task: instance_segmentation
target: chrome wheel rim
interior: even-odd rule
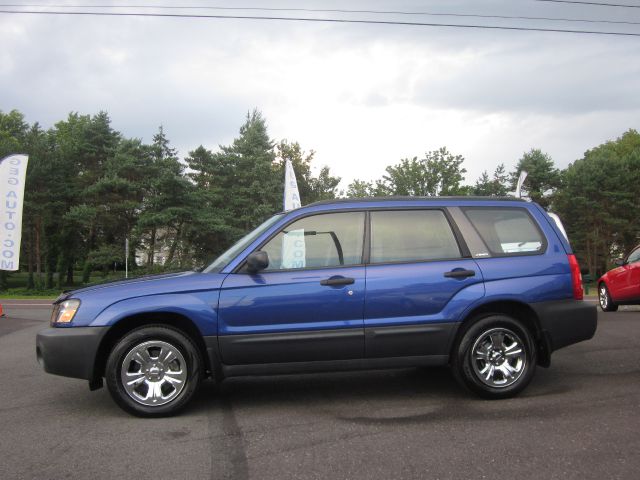
[[[122,362],[121,375],[122,385],[129,396],[138,403],[147,406],[160,406],[170,402],[180,395],[186,383],[187,377],[187,368],[185,359],[177,348],[164,341],[152,340],[137,345],[129,351]]]
[[[608,308],[608,297],[606,287],[602,285],[599,290],[599,297],[601,308],[604,310]]]
[[[472,357],[471,361],[473,369],[478,379],[484,384],[493,388],[503,388],[514,384],[524,373],[526,365],[526,353],[524,344],[520,337],[511,330],[504,328],[495,328],[485,332],[477,339],[472,348]]]

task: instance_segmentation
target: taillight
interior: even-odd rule
[[[569,254],[568,257],[571,273],[572,284],[573,292],[574,299],[578,300],[582,300],[583,298],[582,278],[579,265],[576,258],[574,254]]]

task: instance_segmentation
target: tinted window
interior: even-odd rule
[[[449,224],[443,212],[439,210],[406,210],[404,211],[377,211],[371,213],[371,263],[379,263],[401,261],[415,261],[458,258],[461,256],[456,240]]]
[[[261,250],[267,252],[269,259],[268,271],[304,268],[315,268],[362,264],[362,257],[364,230],[364,212],[348,212],[317,215],[303,218],[287,226],[267,243]]]
[[[628,263],[632,263],[639,262],[640,260],[640,248],[638,248],[630,254],[627,261]]]
[[[467,208],[465,213],[491,252],[495,254],[510,254],[515,255],[523,253],[533,253],[542,251],[544,247],[544,239],[526,210],[518,208]]]

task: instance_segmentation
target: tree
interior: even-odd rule
[[[0,109],[0,159],[8,155],[18,153],[23,153],[23,149],[29,126],[24,119],[24,115],[16,110],[13,110],[5,114]]]
[[[312,150],[307,154],[302,150],[298,142],[289,143],[287,140],[283,140],[276,145],[276,159],[277,175],[284,180],[284,169],[286,160],[290,160],[292,164],[296,178],[301,199],[303,205],[322,200],[332,199],[336,197],[337,187],[340,182],[340,177],[335,177],[331,175],[329,167],[325,166],[322,167],[317,177],[313,177],[311,165],[315,152]]]
[[[181,241],[184,233],[185,223],[192,217],[192,185],[183,174],[184,167],[180,162],[161,125],[157,134],[153,138],[153,143],[149,146],[151,158],[149,169],[151,176],[147,186],[147,190],[137,224],[137,233],[147,246],[147,265],[151,267],[155,264],[155,255],[161,245],[167,248],[167,256],[164,260],[165,265],[169,265],[173,262],[177,248]]]
[[[453,156],[444,146],[438,150],[427,152],[423,158],[402,159],[398,164],[385,168],[386,173],[381,180],[370,182],[356,180],[350,184],[346,193],[347,197],[380,196],[392,195],[405,196],[415,196],[462,195],[467,193],[467,189],[461,185],[466,169],[462,167],[465,158],[459,155]]]
[[[64,177],[60,185],[56,187],[62,189],[60,199],[63,205],[61,212],[62,221],[58,225],[58,254],[61,259],[57,263],[63,270],[58,272],[59,276],[66,275],[66,285],[74,285],[74,268],[77,262],[84,262],[90,252],[100,246],[109,233],[99,220],[98,211],[101,207],[102,200],[93,193],[94,185],[105,175],[105,166],[113,155],[121,139],[121,135],[111,127],[109,117],[105,111],[93,116],[70,113],[66,121],[58,122],[50,133],[52,137],[52,160]]]
[[[503,196],[507,195],[509,186],[509,177],[506,173],[504,164],[499,164],[495,170],[492,179],[485,170],[476,182],[475,186],[471,190],[472,195],[486,196]]]
[[[585,153],[584,157],[570,165],[563,173],[563,182],[554,199],[554,208],[559,212],[563,219],[574,249],[593,275],[597,276],[607,270],[614,258],[630,250],[638,241],[640,234],[640,219],[637,214],[640,208],[640,134],[634,130],[629,130],[616,140],[607,142]]]
[[[228,219],[229,224],[235,228],[235,236],[239,237],[257,225],[267,217],[282,209],[283,180],[276,175],[274,145],[267,132],[266,122],[259,111],[255,110],[247,115],[246,120],[240,129],[240,135],[233,141],[232,145],[221,147],[222,164],[228,165],[229,177],[225,179],[226,194],[228,209],[233,214]]]
[[[554,163],[550,156],[538,149],[532,149],[528,152],[523,154],[511,175],[511,188],[515,191],[519,175],[523,170],[529,172],[524,183],[523,190],[529,198],[546,208],[551,203],[553,194],[560,185],[561,181],[560,171],[554,165]]]
[[[220,253],[249,230],[256,226],[267,217],[282,209],[283,187],[283,179],[278,175],[279,169],[275,162],[274,143],[268,136],[265,120],[258,110],[248,113],[238,135],[231,145],[221,146],[219,152],[214,153],[201,146],[190,153],[186,160],[191,171],[189,177],[196,187],[194,198],[198,205],[191,220],[187,235],[195,256],[201,262]]]

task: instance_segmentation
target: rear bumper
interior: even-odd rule
[[[45,371],[52,374],[81,379],[92,380],[97,350],[104,335],[109,327],[70,327],[68,328],[48,328],[39,332],[36,339],[36,354],[39,362],[43,367]]]
[[[597,306],[588,302],[577,300],[563,300],[535,303],[530,305],[537,314],[544,337],[548,340],[549,353],[569,345],[590,339],[594,336],[597,328]]]

